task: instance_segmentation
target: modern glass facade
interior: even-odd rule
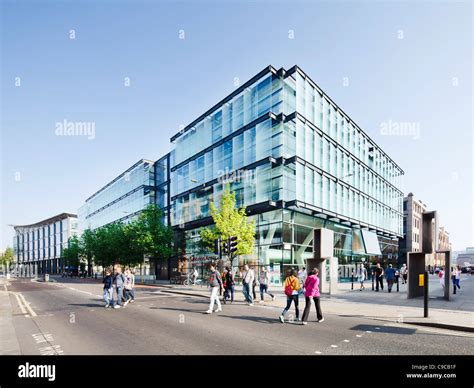
[[[62,258],[62,250],[67,247],[68,239],[72,236],[78,233],[77,228],[77,215],[67,213],[63,213],[58,215],[34,224],[26,225],[18,225],[14,227],[15,233],[13,245],[16,269],[17,273],[23,276],[31,276],[43,274],[59,274],[63,265]]]
[[[313,256],[313,231],[317,228],[329,228],[335,231],[334,255],[340,259],[341,278],[345,277],[344,268],[354,262],[380,260],[390,261],[396,259],[398,238],[402,236],[402,207],[403,195],[399,188],[403,170],[298,67],[277,70],[270,65],[171,138],[174,145],[171,152],[155,162],[141,160],[88,199],[79,212],[80,227],[93,229],[114,221],[131,219],[149,203],[155,203],[164,210],[165,221],[176,231],[177,256],[167,263],[161,263],[155,270],[160,277],[166,277],[182,268],[205,263],[215,258],[210,252],[202,251],[198,243],[200,229],[212,224],[209,203],[218,201],[227,183],[236,195],[238,206],[246,206],[250,217],[255,219],[257,227],[257,242],[254,254],[242,258],[236,265],[248,262],[254,265],[269,265],[275,273],[282,273],[287,266],[303,266],[306,259]],[[368,248],[366,237],[379,242],[377,249]]]
[[[79,224],[80,230],[91,229],[95,229],[115,221],[126,221],[135,217],[150,203],[155,203],[155,175],[154,162],[142,159],[136,163],[86,200],[84,205],[78,210]]]
[[[250,214],[256,218],[258,232],[256,252],[245,259],[256,265],[278,263],[284,265],[304,265],[306,258],[312,257],[312,232],[314,228],[325,227],[335,230],[335,253],[342,263],[378,259],[393,260],[397,253],[397,240],[402,234],[402,208],[403,194],[398,188],[404,171],[371,139],[298,67],[277,70],[270,66],[258,74],[171,139],[175,146],[170,157],[171,169],[171,223],[181,234],[182,250],[188,261],[197,260],[210,252],[200,252],[196,241],[199,229],[210,223],[209,205],[211,201],[217,202],[227,182],[236,194],[238,206],[247,205]],[[367,251],[361,230],[377,234],[381,250],[375,255]]]

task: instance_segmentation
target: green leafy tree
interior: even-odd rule
[[[5,267],[5,271],[9,271],[11,263],[13,262],[14,258],[14,253],[12,248],[11,247],[7,247],[5,251],[0,257],[0,264]]]
[[[171,227],[163,223],[163,212],[159,207],[153,204],[150,204],[142,211],[138,219],[130,224],[129,231],[134,237],[134,240],[137,245],[136,249],[143,254],[149,255],[151,260],[159,260],[167,258],[173,253],[173,233]]]
[[[92,268],[94,264],[94,260],[95,238],[95,232],[89,229],[85,229],[80,238],[80,252],[81,256],[85,261],[87,265],[88,269],[88,275],[91,276],[92,274]]]
[[[71,267],[79,267],[80,263],[80,257],[81,253],[79,237],[75,236],[71,236],[68,241],[68,247],[63,249],[62,255],[64,266]]]
[[[124,225],[119,222],[115,222],[103,226],[95,230],[94,235],[94,239],[92,247],[96,263],[104,267],[116,264],[122,262],[124,247]]]
[[[254,220],[248,221],[245,207],[238,209],[236,206],[236,200],[235,193],[230,191],[230,186],[227,185],[221,199],[218,207],[212,201],[210,205],[211,215],[215,224],[213,228],[205,228],[200,231],[201,244],[209,249],[213,249],[215,241],[220,236],[222,243],[227,242],[231,236],[237,237],[237,249],[235,253],[228,258],[232,261],[234,257],[241,255],[249,254],[253,252],[255,243],[255,224]]]

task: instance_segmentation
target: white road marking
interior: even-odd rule
[[[27,312],[22,303],[17,293],[14,293],[15,296],[17,300],[17,302],[20,308],[22,313],[25,314],[27,314]]]
[[[360,334],[356,335],[357,338],[361,338],[362,336],[363,335],[358,335]]]
[[[316,354],[322,354],[322,352],[318,351],[313,352]]]
[[[32,334],[32,336],[35,340],[37,344],[49,342],[53,342],[54,340],[52,334],[46,333],[39,333],[35,334]]]
[[[331,345],[332,348],[336,348],[339,346],[337,345]]]
[[[379,330],[380,330],[380,327],[377,327],[374,329]]]
[[[349,343],[351,341],[346,339],[345,338],[344,342]]]
[[[61,348],[60,345],[53,345],[51,346],[46,346],[39,349],[41,355],[59,355],[64,354],[64,352]]]
[[[366,333],[372,333],[372,331],[368,330],[367,329]]]
[[[26,300],[24,296],[20,293],[19,294],[20,298],[22,299],[26,308],[32,317],[36,317],[37,315],[30,306],[30,305]]]

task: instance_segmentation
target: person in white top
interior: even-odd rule
[[[198,272],[196,268],[194,268],[194,270],[192,274],[192,277],[193,285],[197,284],[196,283],[196,281],[198,277]]]
[[[242,279],[242,291],[244,295],[245,299],[248,304],[248,305],[253,306],[253,298],[250,291],[250,287],[252,286],[255,279],[255,275],[253,270],[249,269],[249,267],[247,264],[244,266],[244,270],[240,275]]]
[[[264,293],[266,293],[270,295],[273,301],[276,297],[268,290],[269,278],[269,274],[266,268],[262,267],[259,277],[260,288],[261,302],[265,301],[264,300]]]
[[[460,288],[460,281],[461,271],[459,266],[455,266],[454,269],[455,282],[455,286],[457,286],[459,290]]]
[[[303,287],[305,283],[307,276],[307,272],[304,266],[302,269],[298,271],[298,279],[301,287]]]

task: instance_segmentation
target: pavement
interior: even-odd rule
[[[323,297],[322,306],[325,322],[317,323],[313,307],[307,327],[293,319],[293,307],[284,325],[278,321],[285,298],[279,290],[275,300],[248,306],[242,300],[240,292],[236,293],[236,301],[231,305],[223,305],[223,312],[206,315],[209,293],[207,287],[188,287],[165,284],[156,286],[136,285],[136,302],[120,309],[105,309],[102,299],[102,286],[97,279],[69,279],[55,278],[48,283],[16,278],[6,282],[1,280],[3,291],[0,295],[2,310],[0,331],[11,333],[0,337],[0,353],[29,355],[164,354],[220,354],[224,355],[255,354],[273,355],[279,354],[326,355],[450,355],[474,355],[474,333],[413,325],[405,319],[399,320],[383,316],[382,311],[389,305],[346,301],[338,297]],[[392,295],[370,292],[373,297],[386,298]],[[420,307],[407,306],[420,314]],[[354,298],[354,291],[345,293]],[[300,310],[305,306],[300,300]]]

